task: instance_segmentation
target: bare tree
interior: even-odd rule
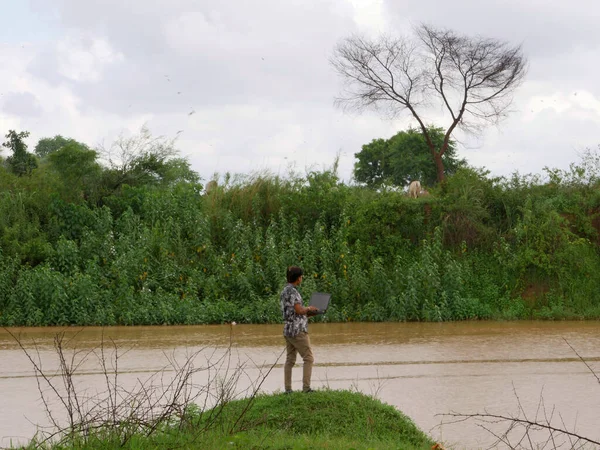
[[[520,46],[511,46],[505,42],[494,39],[464,36],[449,30],[420,25],[414,29],[414,36],[397,38],[382,36],[373,40],[357,36],[353,36],[342,40],[334,50],[331,63],[344,82],[344,89],[335,104],[347,110],[362,111],[368,109],[380,110],[393,117],[407,111],[417,122],[431,151],[431,155],[436,165],[438,182],[444,180],[444,168],[442,157],[446,151],[452,134],[457,127],[469,132],[481,132],[484,126],[497,123],[506,116],[515,90],[523,81],[526,70],[526,61]],[[449,124],[445,129],[445,138],[441,147],[436,147],[429,135],[425,114],[434,107],[441,108],[449,119]]]
[[[121,133],[113,143],[109,147],[105,147],[103,144],[99,145],[97,150],[108,167],[122,173],[126,173],[132,171],[140,159],[147,158],[153,156],[161,161],[165,161],[178,155],[178,151],[175,147],[176,138],[169,139],[163,136],[153,136],[147,126],[143,124],[138,134],[130,136]]]

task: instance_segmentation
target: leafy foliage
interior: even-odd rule
[[[355,154],[357,161],[354,167],[354,178],[359,182],[375,188],[387,183],[396,186],[407,186],[412,180],[419,180],[423,185],[432,186],[437,183],[437,169],[429,147],[422,132],[410,127],[407,131],[401,131],[389,139],[377,139],[363,146],[361,152]],[[446,175],[450,176],[455,173],[458,168],[465,165],[465,161],[457,158],[455,142],[450,140],[446,151],[442,157]],[[429,127],[428,131],[431,141],[436,148],[440,148],[443,144],[445,136],[443,128]]]
[[[600,254],[600,197],[594,159],[589,157],[568,172],[551,171],[548,180],[516,174],[508,179],[491,177],[484,171],[463,167],[425,198],[412,199],[399,192],[348,185],[338,179],[335,168],[279,177],[266,173],[240,177],[224,177],[207,193],[187,163],[173,155],[146,153],[130,158],[135,162],[121,169],[99,165],[95,151],[75,143],[69,143],[48,155],[27,177],[0,166],[0,325],[131,324],[272,323],[280,321],[278,298],[287,265],[301,265],[307,274],[300,290],[306,296],[317,290],[333,293],[333,305],[323,321],[435,321],[500,318],[560,318],[597,317],[600,306]]]
[[[29,136],[29,132],[17,132],[11,129],[6,135],[7,141],[1,144],[6,148],[12,151],[12,155],[5,160],[7,165],[13,173],[19,176],[30,174],[37,166],[37,162],[35,158],[31,153],[27,152],[27,146],[24,141]]]
[[[48,154],[48,160],[52,169],[56,171],[58,175],[67,189],[63,192],[61,196],[71,201],[78,201],[79,198],[91,196],[97,188],[99,179],[101,175],[101,167],[96,160],[97,156],[97,152],[84,145],[73,141],[74,142],[68,142],[60,148]]]
[[[60,135],[57,135],[51,138],[49,137],[40,139],[36,145],[34,149],[34,153],[40,158],[44,158],[55,152],[68,145],[75,145],[81,147],[86,147],[85,144],[80,143],[75,140],[70,138],[66,138]]]

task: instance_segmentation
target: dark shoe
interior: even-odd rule
[[[303,390],[304,393],[311,393],[316,392],[316,391],[310,388],[306,390]]]
[[[288,395],[293,393],[293,390],[286,390],[285,389],[284,394]]]

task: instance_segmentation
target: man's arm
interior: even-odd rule
[[[319,309],[314,306],[303,307],[300,303],[296,303],[294,306],[295,313],[299,315],[309,315],[309,313],[319,311],[317,310]]]

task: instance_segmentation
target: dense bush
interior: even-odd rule
[[[115,183],[115,169],[93,165],[93,152],[80,150],[68,158],[85,157],[91,172],[77,178],[76,194],[68,188],[75,182],[54,169],[62,152],[42,160],[29,175],[17,176],[0,166],[0,325],[137,324],[181,324],[239,322],[264,323],[280,321],[278,298],[287,265],[301,265],[307,273],[301,289],[305,297],[315,290],[333,293],[333,306],[327,315],[316,320],[345,321],[435,321],[502,318],[567,318],[600,316],[600,257],[600,196],[597,161],[591,157],[567,171],[548,171],[547,178],[515,175],[508,179],[492,178],[484,171],[462,168],[427,198],[411,199],[399,191],[377,191],[340,182],[334,169],[280,177],[267,174],[223,178],[207,193],[183,162],[154,161],[148,174],[140,175],[146,164],[135,165],[136,176],[121,176],[136,183]]]

